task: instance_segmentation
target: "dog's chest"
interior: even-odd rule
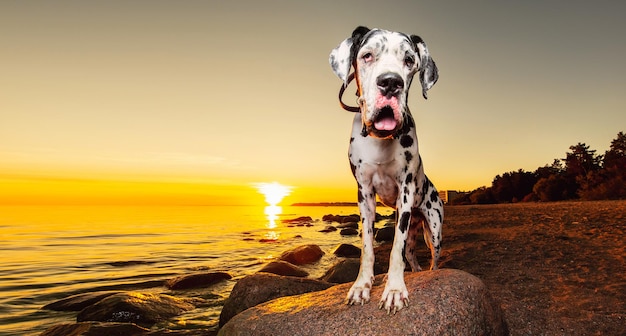
[[[398,196],[399,191],[405,183],[412,183],[406,178],[410,174],[415,175],[417,170],[419,159],[416,140],[409,146],[403,145],[399,139],[387,139],[383,140],[367,136],[360,135],[358,131],[353,130],[349,153],[350,162],[356,179],[359,184],[364,187],[373,189],[383,202],[390,206],[395,206]]]

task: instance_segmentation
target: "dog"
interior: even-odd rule
[[[413,78],[416,73],[421,85],[423,98],[427,99],[427,92],[438,80],[438,70],[423,40],[418,36],[360,26],[351,35],[330,52],[329,62],[333,71],[343,82],[339,97],[341,105],[350,110],[341,100],[342,93],[352,79],[356,79],[358,108],[351,107],[352,111],[358,112],[354,118],[349,148],[349,161],[358,189],[358,204],[362,222],[362,235],[363,249],[359,273],[346,298],[346,303],[350,305],[369,303],[374,273],[373,233],[375,217],[376,195],[386,205],[396,209],[395,235],[391,252],[385,287],[378,307],[394,314],[409,304],[408,292],[404,281],[405,257],[414,272],[421,270],[416,258],[416,248],[420,223],[423,228],[423,236],[431,252],[431,270],[436,270],[441,248],[443,215],[443,204],[435,187],[426,176],[419,153],[415,125],[407,104],[408,92]],[[350,74],[351,67],[355,73]]]

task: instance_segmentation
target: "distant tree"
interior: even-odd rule
[[[534,184],[538,181],[534,173],[529,172],[519,169],[520,170],[505,173],[501,176],[497,175],[492,183],[492,194],[496,201],[500,203],[517,202],[523,200],[527,195],[532,193]]]
[[[491,188],[488,188],[483,186],[473,191],[470,195],[470,200],[472,204],[491,204],[496,203],[492,193]]]
[[[576,146],[570,146],[571,153],[567,151],[566,156],[563,160],[565,163],[565,169],[564,176],[567,183],[565,187],[566,193],[567,194],[566,199],[578,198],[579,194],[578,192],[581,185],[586,183],[585,179],[591,174],[600,170],[601,168],[602,156],[596,155],[596,150],[589,149],[589,146],[583,143],[578,143]]]
[[[550,176],[539,179],[537,183],[533,186],[533,191],[539,200],[544,201],[555,201],[564,200],[569,198],[567,187],[568,182],[567,182],[566,178],[559,174],[555,174]]]
[[[589,172],[585,177],[578,177],[579,191],[579,196],[583,199],[588,200],[611,199],[621,199],[626,198],[626,136],[623,132],[619,132],[616,139],[613,140],[609,150],[605,152],[602,169]]]
[[[554,159],[553,163],[550,165],[546,165],[543,167],[539,167],[534,173],[537,179],[546,178],[547,178],[553,175],[556,175],[564,173],[565,169],[562,163],[562,160],[558,159]]]
[[[603,165],[605,169],[608,168],[615,168],[623,170],[621,171],[626,171],[626,134],[623,132],[618,132],[616,139],[612,140],[609,150],[605,152]]]

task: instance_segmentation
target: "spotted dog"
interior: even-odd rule
[[[352,171],[358,186],[358,203],[362,221],[363,252],[358,277],[349,291],[346,301],[348,305],[369,303],[374,271],[373,230],[375,218],[376,194],[385,205],[397,209],[397,220],[386,283],[379,306],[394,314],[409,304],[408,293],[404,280],[405,264],[403,254],[414,272],[421,270],[415,255],[418,238],[419,224],[423,225],[423,236],[431,252],[432,259],[430,269],[436,270],[440,252],[443,215],[443,205],[434,186],[424,173],[422,161],[419,153],[415,125],[407,104],[408,92],[413,78],[416,73],[421,84],[423,97],[427,99],[427,92],[438,80],[438,70],[424,42],[419,36],[357,26],[352,35],[332,50],[329,61],[333,71],[344,82],[340,96],[354,75],[357,84],[358,108],[353,123],[349,149],[349,158]],[[349,73],[354,66],[354,74]]]

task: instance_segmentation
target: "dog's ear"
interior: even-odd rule
[[[345,86],[347,86],[348,78],[350,70],[356,58],[356,53],[357,53],[364,35],[370,31],[368,27],[359,26],[353,31],[352,36],[343,41],[335,48],[331,52],[329,58],[329,62],[334,73],[343,81]]]
[[[438,78],[438,70],[436,65],[430,55],[427,47],[424,41],[419,36],[415,35],[410,35],[411,39],[414,44],[415,48],[418,52],[420,59],[419,77],[422,87],[422,93],[424,98],[427,99],[427,91],[437,82]]]

